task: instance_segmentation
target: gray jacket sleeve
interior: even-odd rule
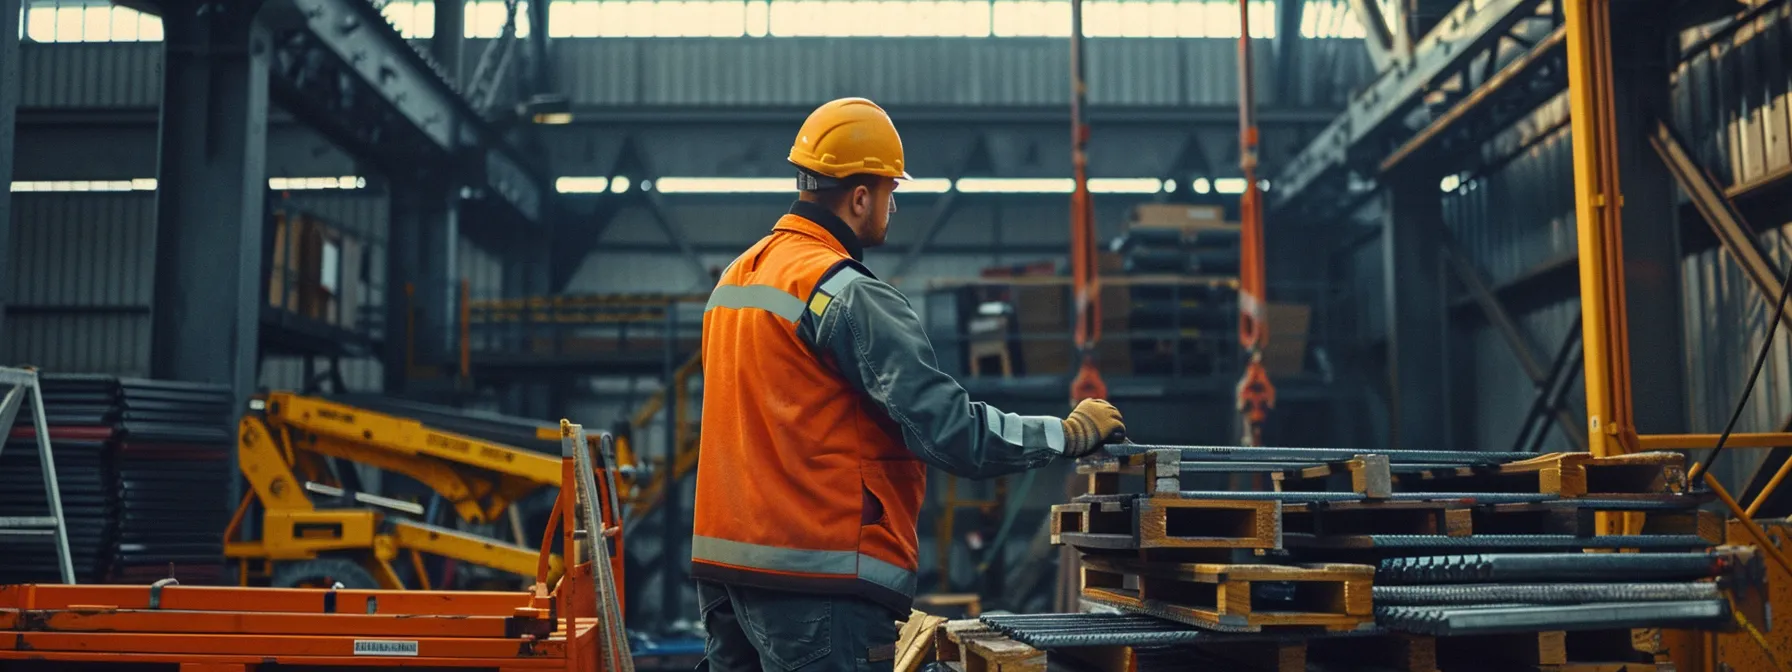
[[[825,275],[808,302],[798,330],[819,355],[831,361],[842,376],[882,409],[901,429],[905,444],[918,458],[951,474],[973,478],[986,478],[1040,466],[1063,454],[1065,439],[1060,418],[1016,415],[970,399],[968,394],[953,378],[939,369],[934,351],[913,308],[902,294],[853,262],[842,262]]]

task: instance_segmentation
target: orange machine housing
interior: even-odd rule
[[[572,671],[633,670],[619,618],[601,616],[621,612],[602,592],[613,590],[605,569],[583,554],[555,585],[548,585],[549,557],[542,550],[533,590],[513,592],[457,592],[405,590],[341,590],[179,586],[168,580],[149,586],[0,585],[0,670],[137,670],[144,664],[176,666],[184,672],[240,672],[337,668],[404,667],[419,669],[560,670]],[[564,548],[574,549],[583,543],[575,533],[579,495],[575,457],[562,456],[563,486],[548,523],[547,538],[560,533]]]

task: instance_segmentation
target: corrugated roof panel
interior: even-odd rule
[[[162,45],[158,43],[94,43],[48,44],[27,42],[20,45],[21,71],[20,108],[47,108],[147,107],[159,104],[162,79]]]

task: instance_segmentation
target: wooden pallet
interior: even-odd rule
[[[1398,633],[1353,634],[1349,636],[1293,636],[1279,640],[1223,641],[1163,646],[1106,645],[1037,649],[1014,640],[978,621],[949,621],[935,629],[939,659],[955,671],[1006,672],[1073,669],[1094,672],[1153,672],[1194,669],[1233,669],[1257,672],[1339,672],[1375,669],[1390,672],[1438,672],[1442,670],[1524,672],[1671,672],[1673,666],[1655,661],[1664,651],[1657,630],[1551,632],[1438,638]]]
[[[1212,499],[1182,499],[1163,496],[1123,495],[1083,495],[1073,502],[1052,507],[1051,542],[1089,552],[1108,553],[1121,551],[1227,549],[1273,550],[1288,547],[1366,548],[1370,535],[1427,535],[1464,538],[1476,534],[1505,535],[1565,534],[1589,537],[1597,532],[1597,513],[1608,509],[1595,500],[1580,498],[1538,503],[1480,504],[1471,499],[1412,501],[1374,500],[1288,504],[1271,501]],[[1697,535],[1715,544],[1723,540],[1722,518],[1717,513],[1691,509],[1647,512],[1640,534]],[[1629,495],[1625,500],[1683,498],[1681,494]],[[1195,561],[1225,561],[1220,557],[1187,555],[1183,559]]]
[[[1540,503],[1478,504],[1471,501],[1370,501],[1284,505],[1281,518],[1285,542],[1301,545],[1322,537],[1341,544],[1347,537],[1388,534],[1465,537],[1477,534],[1504,535],[1568,534],[1588,537],[1597,533],[1597,514],[1608,509],[1600,506],[1579,506],[1579,499]],[[1647,512],[1640,534],[1682,535],[1695,534],[1716,544],[1723,540],[1723,518],[1714,512],[1689,508],[1684,510]]]
[[[1256,672],[1306,672],[1306,643],[1300,639],[1179,645],[1175,647],[1111,645],[1083,646],[1039,650],[1016,641],[977,620],[947,622],[935,630],[938,660],[957,672],[1026,672],[1067,669],[1094,672],[1154,672],[1189,669],[1193,663],[1209,663],[1208,669],[1244,669]]]
[[[1486,468],[1460,468],[1391,475],[1395,492],[1533,492],[1559,495],[1563,497],[1597,497],[1607,495],[1663,493],[1684,489],[1685,455],[1669,452],[1646,452],[1620,456],[1595,457],[1587,453],[1557,453]]]
[[[1267,473],[1276,490],[1306,492],[1351,492],[1373,499],[1388,497],[1391,493],[1464,492],[1555,494],[1565,498],[1629,494],[1662,493],[1684,490],[1685,455],[1671,452],[1653,452],[1598,458],[1586,453],[1554,453],[1512,463],[1478,466],[1417,465],[1391,464],[1387,456],[1367,452],[1352,459],[1306,464],[1291,463],[1285,470],[1274,464],[1199,463],[1205,473]],[[1088,477],[1087,494],[1122,494],[1121,475],[1135,475],[1145,479],[1141,494],[1172,498],[1183,489],[1184,464],[1177,450],[1155,450],[1123,457],[1103,456],[1078,461],[1077,472]]]
[[[1329,630],[1354,630],[1373,624],[1371,588],[1374,570],[1373,566],[1332,564],[1292,566],[1276,565],[1151,563],[1090,556],[1083,558],[1081,595],[1085,600],[1206,628],[1236,632],[1257,632],[1266,627],[1311,627]],[[1281,609],[1262,593],[1279,588],[1286,592],[1285,601],[1292,609]]]
[[[1272,501],[1212,500],[1188,500],[1110,495],[1091,500],[1053,506],[1051,540],[1054,544],[1069,545],[1088,550],[1180,549],[1275,549],[1281,547],[1281,503]]]
[[[1047,665],[1046,653],[1013,640],[977,619],[946,621],[936,629],[934,646],[939,661],[960,663],[964,672],[1045,672]]]

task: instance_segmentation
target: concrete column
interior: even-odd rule
[[[19,40],[13,38],[19,31],[21,0],[0,0],[0,38],[0,76],[0,268],[10,267],[13,262],[11,249],[12,231],[10,188],[12,178],[17,99],[20,87],[20,72],[18,64],[20,53]],[[10,273],[0,271],[0,341],[6,338],[5,322],[7,306],[12,302]]]
[[[386,269],[385,321],[382,349],[384,388],[385,394],[399,396],[405,392],[408,385],[413,305],[412,286],[418,276],[418,233],[423,226],[423,206],[416,187],[395,181],[391,187]]]
[[[458,197],[444,198],[438,194],[432,193],[422,201],[426,207],[417,236],[418,249],[415,302],[417,362],[423,365],[435,365],[453,361],[456,350],[455,341],[457,330],[459,270],[457,264],[459,239],[458,224],[459,214]]]
[[[1384,181],[1386,204],[1383,223],[1384,292],[1390,395],[1390,449],[1445,449],[1450,432],[1448,329],[1445,283],[1440,255],[1443,226],[1437,171],[1409,166]]]
[[[269,37],[253,20],[253,11],[237,4],[181,0],[164,3],[165,60],[158,157],[157,232],[151,347],[151,374],[158,378],[230,385],[240,402],[254,389],[258,349],[264,213]]]

